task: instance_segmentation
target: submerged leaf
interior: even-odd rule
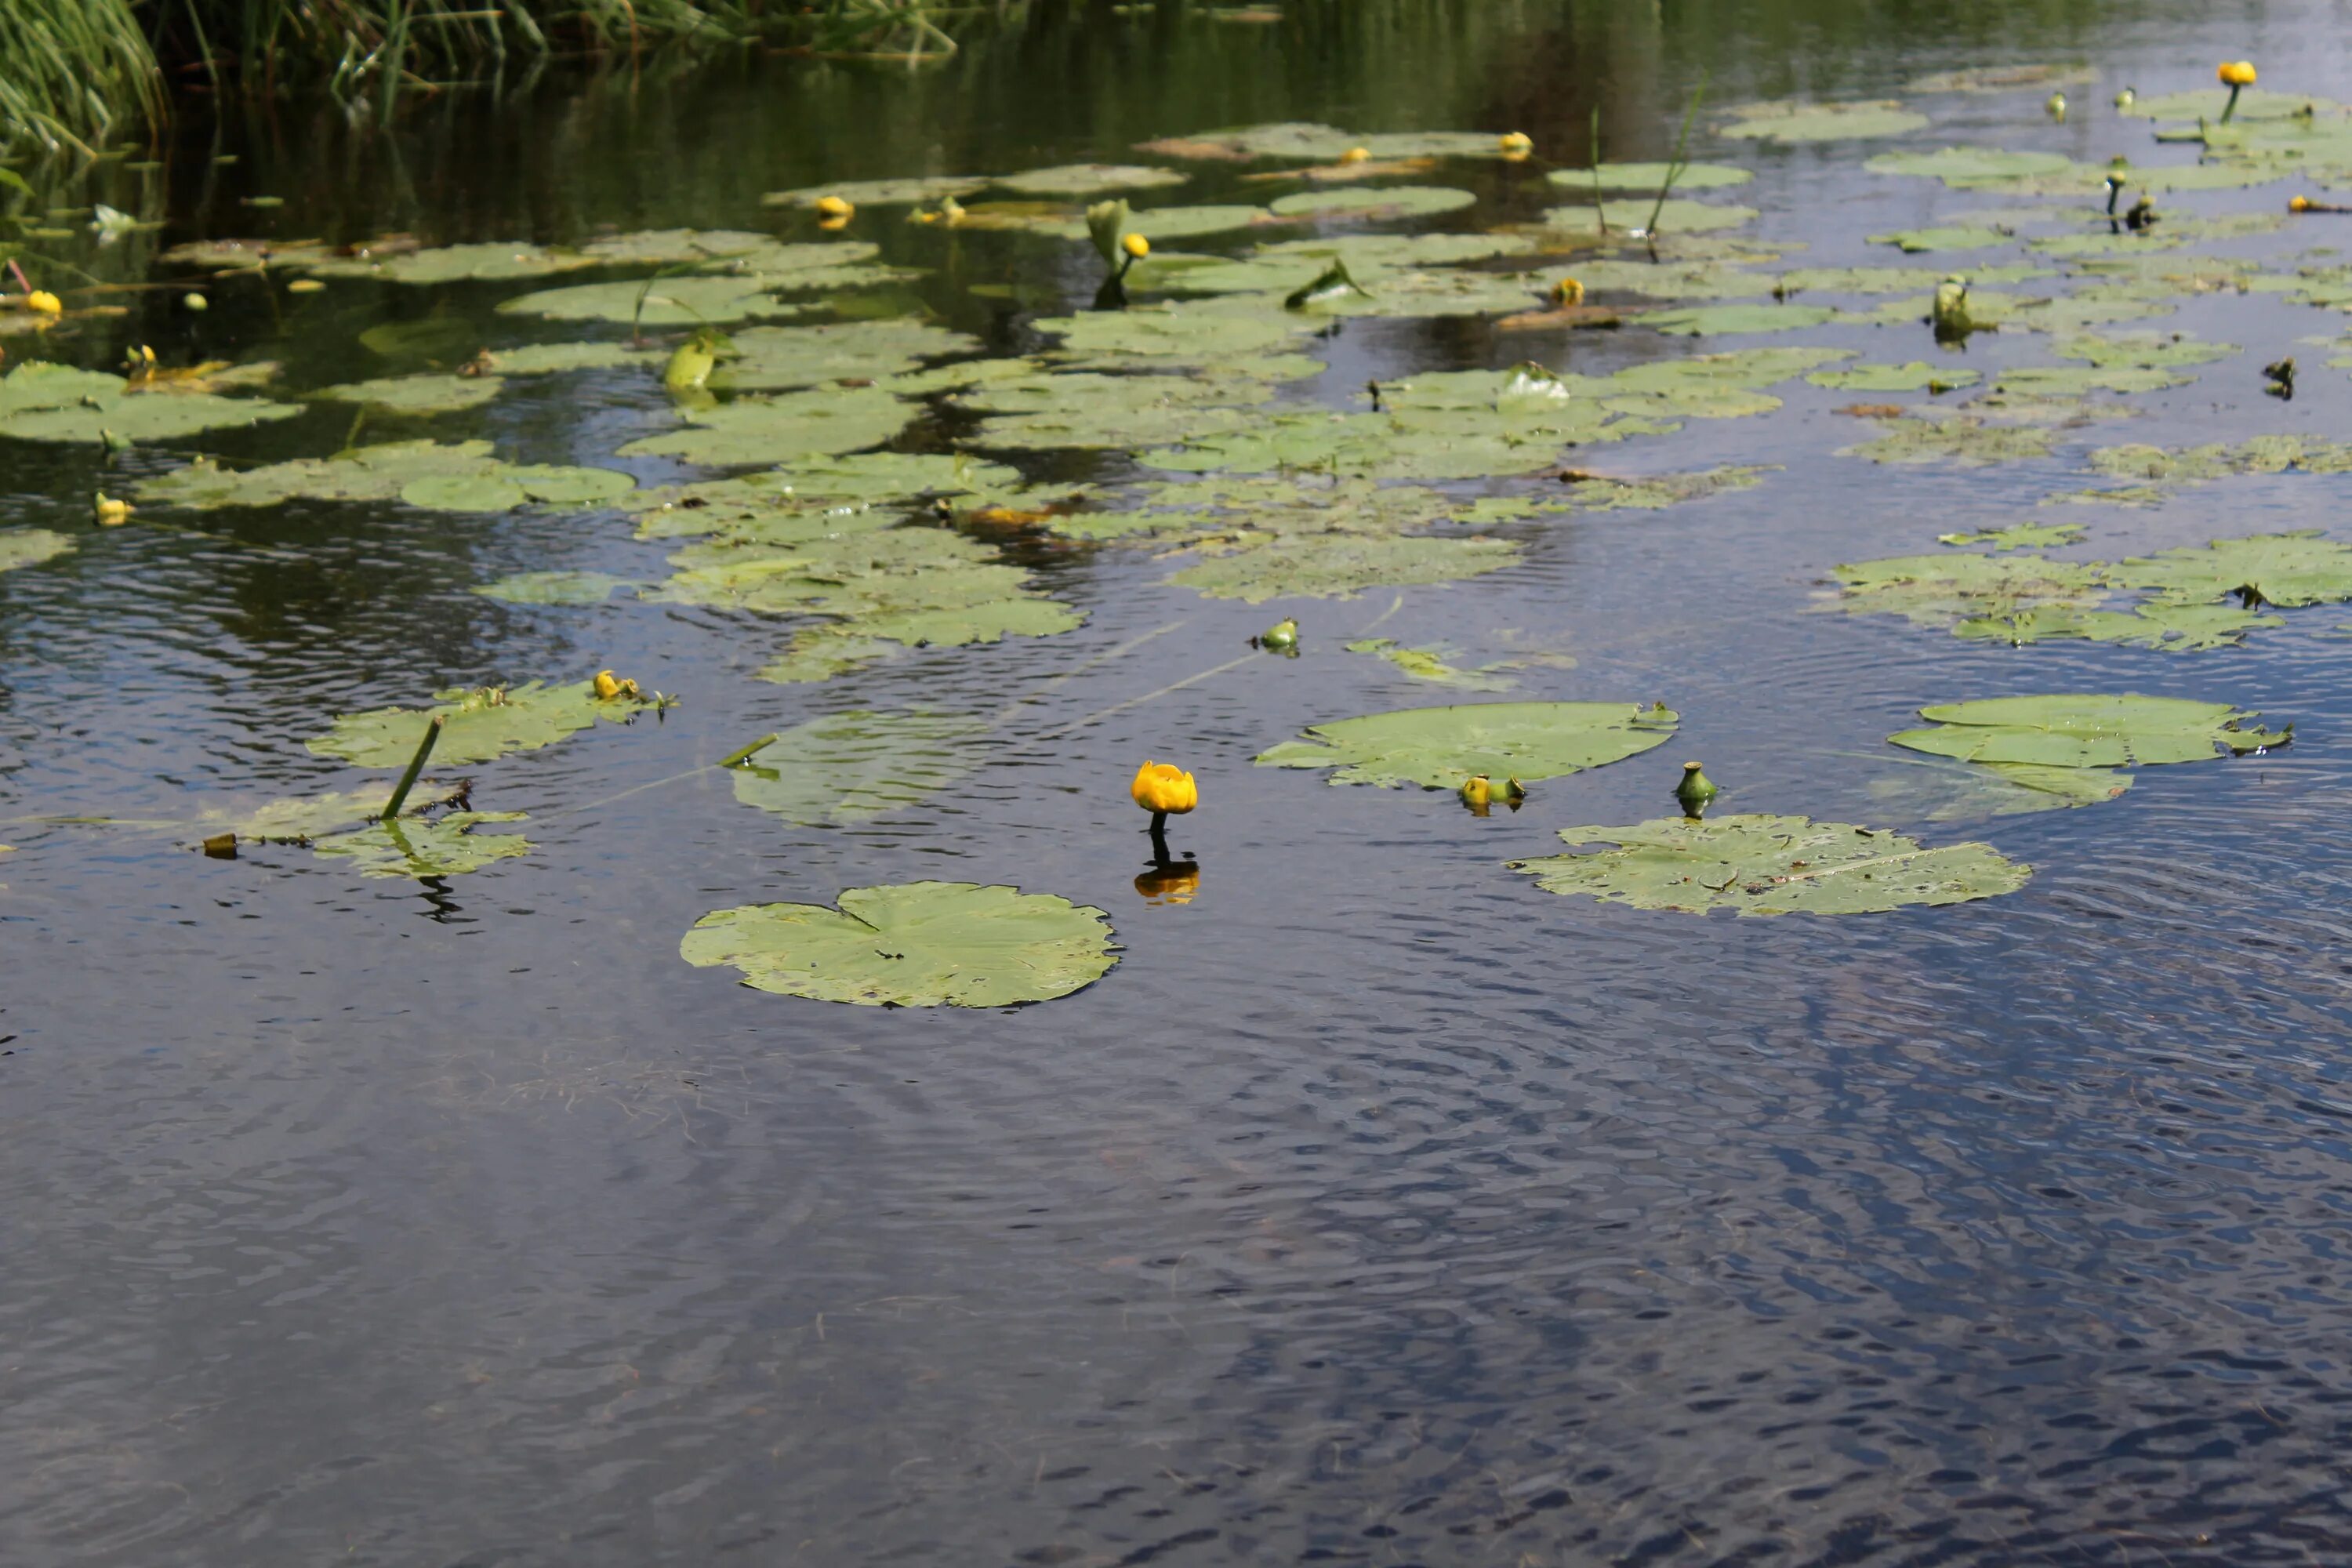
[[[1508,690],[1517,683],[1512,677],[1498,672],[1511,667],[1507,665],[1491,665],[1472,670],[1450,665],[1441,649],[1402,647],[1386,637],[1351,641],[1343,646],[1347,652],[1378,655],[1406,677],[1469,690],[1494,692]]]
[[[76,549],[71,538],[49,530],[35,528],[9,528],[0,531],[0,573],[38,564]]]
[[[306,742],[314,754],[339,758],[357,767],[404,768],[415,754],[431,718],[440,716],[446,721],[431,759],[438,766],[486,762],[511,752],[541,749],[603,721],[625,723],[646,705],[631,698],[598,700],[593,681],[551,688],[536,681],[510,688],[453,689],[435,693],[436,705],[425,710],[388,708],[337,716],[331,731]]]
[[[2281,744],[2289,736],[2241,726],[2259,715],[2240,711],[2229,704],[2133,695],[2069,694],[2005,698],[1926,707],[1919,713],[1934,727],[1903,731],[1888,737],[1895,745],[1960,761],[2071,768],[2114,768],[2192,762]]]
[[[858,710],[816,718],[782,731],[730,769],[737,799],[803,826],[862,822],[913,805],[971,772],[982,759],[974,741],[987,726],[969,716],[923,711],[892,713]]]
[[[1726,907],[1743,916],[1792,913],[1846,914],[1886,911],[1908,906],[1954,904],[2015,891],[2029,880],[2032,868],[2011,861],[1985,844],[1969,843],[1931,848],[1890,831],[1792,816],[1735,815],[1703,820],[1670,817],[1626,826],[1589,826],[1563,829],[1559,837],[1571,847],[1596,842],[1615,847],[1510,862],[1512,868],[1530,872],[1546,890],[1647,909],[1701,913]]]
[[[1455,788],[1471,776],[1538,780],[1565,775],[1639,754],[1664,742],[1674,734],[1678,716],[1670,710],[1632,703],[1521,702],[1453,706],[1393,711],[1310,726],[1306,739],[1276,746],[1255,757],[1260,765],[1297,768],[1335,768],[1329,783]]]
[[[590,571],[554,570],[512,574],[473,588],[472,593],[516,604],[583,605],[604,603],[615,590],[636,585],[630,580]]]
[[[778,994],[868,1005],[996,1007],[1066,996],[1098,979],[1118,962],[1108,916],[1101,910],[1049,895],[1024,894],[1011,887],[928,881],[847,889],[838,897],[838,908],[789,903],[743,906],[706,914],[681,941],[680,956],[696,966],[732,965],[749,986]]]
[[[1723,135],[1791,142],[1899,135],[1927,126],[1928,117],[1902,108],[1895,100],[1834,103],[1811,103],[1785,100],[1747,103],[1726,111],[1734,118],[1720,129]]]
[[[428,879],[469,873],[499,859],[520,856],[532,848],[531,841],[519,834],[479,834],[471,830],[478,825],[527,820],[522,813],[460,811],[430,820],[410,818],[373,824],[363,828],[317,838],[310,847],[320,858],[350,859],[362,877]]]

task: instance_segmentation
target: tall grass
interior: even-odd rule
[[[10,140],[87,149],[89,140],[104,137],[121,120],[153,110],[161,102],[160,77],[145,30],[131,0],[0,0],[0,121]]]

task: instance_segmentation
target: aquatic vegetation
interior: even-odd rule
[[[2290,607],[2352,600],[2352,547],[2326,539],[2315,530],[2216,540],[2207,546],[2178,548],[2118,563],[2111,571],[2118,585],[2151,591],[2161,598],[2183,604],[2200,604],[2237,595],[2248,608],[2260,605]]]
[[[1277,216],[1370,222],[1451,212],[1473,205],[1476,199],[1472,192],[1443,187],[1402,185],[1303,192],[1281,197],[1270,202],[1268,209]]]
[[[886,442],[908,423],[916,409],[886,391],[870,387],[819,389],[759,397],[748,396],[707,407],[681,407],[684,427],[667,434],[639,438],[619,448],[621,457],[664,456],[707,466],[776,465],[814,456],[849,453]]]
[[[457,688],[434,693],[436,705],[423,710],[392,707],[337,716],[330,731],[305,742],[314,754],[333,757],[360,767],[398,767],[409,763],[434,719],[441,720],[440,737],[432,753],[437,762],[449,766],[490,761],[511,752],[543,749],[603,721],[623,724],[656,704],[649,699],[603,700],[592,679],[555,688],[536,680],[513,687]]]
[[[467,874],[499,860],[524,855],[534,847],[522,834],[475,832],[479,825],[526,821],[524,813],[457,811],[428,820],[405,817],[373,823],[362,828],[315,837],[310,847],[323,858],[347,860],[360,876],[374,879],[395,878],[425,879]]]
[[[1193,775],[1174,764],[1148,760],[1139,766],[1130,784],[1129,795],[1138,807],[1152,815],[1154,832],[1160,830],[1167,816],[1190,814],[1199,804],[1199,789]]]
[[[514,604],[557,605],[603,605],[618,590],[637,586],[634,581],[592,571],[553,570],[512,574],[473,587],[472,593]]]
[[[1562,829],[1559,837],[1572,847],[1599,843],[1612,847],[1508,862],[1511,868],[1530,873],[1546,891],[1646,909],[1703,914],[1727,908],[1741,915],[1853,914],[1966,902],[2015,891],[2029,881],[2032,870],[1977,842],[1930,847],[1895,832],[1798,816],[1733,815],[1704,821],[1683,816],[1624,826],[1587,826]]]
[[[69,537],[53,531],[40,528],[12,527],[0,530],[0,574],[38,564],[73,551],[76,547]]]
[[[1290,597],[1348,598],[1368,587],[1423,584],[1458,581],[1502,569],[1517,561],[1521,548],[1513,542],[1480,537],[1378,536],[1333,531],[1284,536],[1234,546],[1173,575],[1169,581],[1211,597],[1237,599],[1253,604]]]
[[[1858,614],[1899,614],[1922,626],[1943,626],[1965,618],[2044,606],[2093,608],[2108,597],[2107,581],[2098,564],[2056,561],[2034,553],[1988,555],[1948,552],[1843,563],[1832,568],[1832,578],[1840,587],[1839,607]]]
[[[776,994],[866,1005],[996,1007],[1065,996],[1097,981],[1118,961],[1107,913],[1053,895],[1025,894],[1012,887],[927,881],[852,889],[838,895],[837,907],[783,903],[742,906],[705,914],[680,942],[680,956],[691,965],[735,967],[745,985]]]
[[[1352,640],[1342,646],[1347,652],[1379,656],[1407,678],[1468,690],[1496,692],[1511,689],[1517,682],[1504,671],[1519,667],[1509,660],[1472,669],[1455,667],[1442,649],[1405,647],[1386,637]]]
[[[1870,237],[1870,243],[1894,245],[1907,254],[1991,248],[2011,244],[2015,237],[2011,231],[1978,225],[1948,225],[1895,231]]]
[[[0,437],[20,440],[112,445],[177,438],[211,430],[252,426],[296,416],[299,407],[254,398],[231,398],[166,384],[152,387],[117,375],[36,360],[17,364],[0,378]]]
[[[364,404],[387,413],[425,415],[461,412],[480,406],[493,399],[503,388],[503,380],[495,374],[447,375],[429,374],[380,378],[319,388],[307,395],[310,397]]]
[[[1931,727],[1904,731],[1888,738],[1895,745],[1964,762],[2078,769],[2107,769],[2179,763],[2240,754],[2288,742],[2292,729],[2275,732],[2244,726],[2260,715],[2240,711],[2230,704],[2134,695],[2063,694],[2002,698],[1924,707],[1919,714]]]
[[[1281,743],[1257,755],[1259,766],[1334,770],[1328,783],[1454,789],[1475,774],[1539,782],[1622,760],[1659,746],[1674,735],[1680,716],[1662,706],[1623,702],[1523,702],[1462,705],[1400,710],[1310,725],[1302,740]]]
[[[1803,378],[1810,384],[1839,391],[1878,393],[1955,390],[1973,385],[1981,378],[1976,371],[1914,361],[1900,364],[1863,364],[1833,370],[1812,371]]]
[[[1731,118],[1718,129],[1724,136],[1797,142],[1896,136],[1927,127],[1928,117],[1906,109],[1895,100],[1818,103],[1787,100],[1756,101],[1724,110]]]
[[[1665,184],[1670,170],[1675,171],[1674,184],[1687,189],[1722,189],[1745,184],[1753,180],[1752,171],[1735,165],[1703,163],[1601,163],[1579,168],[1552,170],[1546,175],[1549,183],[1582,193],[1597,186],[1606,192],[1654,192]]]
[[[1543,213],[1541,220],[1549,240],[1556,244],[1589,235],[1599,236],[1604,228],[1646,237],[1654,217],[1658,229],[1690,235],[1742,226],[1760,216],[1759,209],[1726,203],[1711,203],[1670,196],[1664,201],[1632,199],[1557,207]]]
[[[1633,323],[1675,335],[1708,336],[1767,333],[1811,328],[1835,320],[1840,313],[1832,308],[1780,304],[1762,305],[1726,305],[1693,307],[1640,313],[1628,318]]]
[[[633,477],[616,470],[563,466],[508,464],[494,458],[489,441],[446,443],[410,441],[360,447],[325,459],[299,459],[239,470],[200,458],[189,466],[141,482],[137,494],[144,501],[205,509],[275,506],[295,499],[349,500],[401,500],[407,504],[438,510],[502,511],[534,501],[546,504],[588,504],[610,500],[635,488]]]
[[[829,196],[856,206],[919,205],[950,197],[961,197],[986,188],[992,182],[988,177],[943,175],[840,182],[800,189],[771,193],[762,198],[765,205],[814,209]]]
[[[976,742],[986,726],[970,716],[930,711],[877,711],[859,709],[824,716],[784,730],[740,753],[728,764],[736,799],[803,826],[863,822],[910,807],[970,773],[979,765],[982,752]]]
[[[1192,177],[1182,172],[1150,166],[1087,163],[1058,166],[995,177],[989,184],[1029,195],[1075,197],[1113,191],[1165,188],[1186,183]]]

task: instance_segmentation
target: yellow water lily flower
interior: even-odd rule
[[[1486,775],[1475,775],[1465,780],[1459,787],[1458,794],[1464,804],[1475,811],[1484,813],[1493,799],[1493,789],[1490,778]]]
[[[2290,211],[2299,213],[2311,210],[2313,204],[2307,196],[2297,195],[2290,199],[2288,205]]]
[[[823,218],[847,218],[855,212],[854,205],[845,199],[834,195],[827,195],[818,198],[814,204],[815,210]]]
[[[2257,69],[2251,61],[2241,60],[2232,62],[2227,61],[2220,63],[2217,68],[2217,78],[2222,84],[2236,88],[2252,85],[2257,81]]]
[[[38,314],[54,316],[61,313],[62,304],[58,296],[52,292],[37,289],[28,293],[24,300],[26,309]]]
[[[126,522],[133,509],[128,500],[110,497],[99,491],[94,497],[93,510],[95,520],[100,526],[116,526]]]
[[[1498,149],[1504,156],[1513,158],[1525,157],[1533,151],[1532,139],[1525,133],[1515,131],[1502,135],[1498,141]]]
[[[1550,298],[1557,306],[1572,307],[1582,304],[1585,295],[1584,286],[1577,279],[1571,277],[1559,279],[1550,290]]]
[[[1198,805],[1198,790],[1194,776],[1176,766],[1149,760],[1140,766],[1130,785],[1131,796],[1137,805],[1158,816],[1189,814]]]
[[[1121,239],[1121,247],[1129,257],[1139,259],[1148,257],[1150,250],[1150,244],[1147,237],[1139,233],[1129,233]]]
[[[616,679],[611,669],[598,671],[593,679],[593,687],[595,697],[600,700],[608,700],[619,697],[637,698],[641,695],[636,682],[628,679]]]
[[[1356,146],[1349,149],[1339,155],[1338,161],[1340,164],[1347,165],[1361,163],[1369,161],[1371,155],[1368,148],[1361,146]]]

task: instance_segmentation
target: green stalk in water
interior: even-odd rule
[[[446,719],[437,713],[429,720],[418,746],[381,816],[381,821],[391,822],[395,821],[443,731]]]
[[[1592,196],[1599,233],[1605,237],[1608,231],[1601,177],[1599,174],[1601,138],[1600,127],[1601,110],[1597,102],[1591,110],[1589,137],[1589,165],[1591,176]]]
[[[1686,153],[1689,136],[1708,84],[1708,75],[1703,71],[1700,82],[1695,89],[1687,106],[1659,194],[1644,227],[1644,235],[1654,261],[1657,259],[1655,241],[1658,220],[1675,183],[1688,166]]]

